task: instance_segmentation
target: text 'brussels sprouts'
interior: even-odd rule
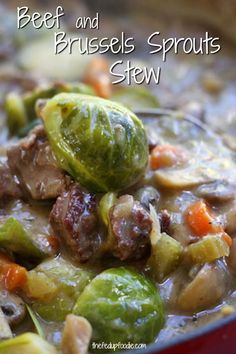
[[[140,274],[122,267],[107,270],[98,275],[87,285],[82,293],[79,297],[73,312],[78,315],[84,316],[91,323],[93,330],[93,336],[92,340],[97,343],[115,343],[119,342],[124,343],[149,343],[153,341],[164,324],[164,312],[163,305],[158,290],[152,282]]]
[[[148,148],[145,130],[142,123],[136,116],[136,115],[124,107],[116,103],[96,97],[78,94],[72,94],[64,93],[55,96],[51,99],[47,101],[46,105],[40,109],[40,114],[44,120],[45,128],[51,145],[62,167],[83,185],[92,190],[99,191],[120,190],[134,184],[144,173],[148,159]]]

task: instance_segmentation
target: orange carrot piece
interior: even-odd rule
[[[150,165],[151,169],[155,170],[161,168],[170,167],[175,165],[186,160],[186,155],[182,149],[176,146],[175,146],[167,144],[165,145],[157,145],[152,151],[150,157]]]
[[[108,98],[111,96],[112,90],[111,81],[109,73],[109,65],[106,59],[105,59],[101,57],[97,57],[92,60],[88,66],[84,79],[85,83],[93,87],[97,95],[104,98]]]
[[[204,201],[201,200],[194,203],[188,207],[185,213],[185,219],[187,223],[187,224],[193,233],[197,236],[201,237],[206,235],[210,233],[218,233],[223,232],[223,229],[221,225],[218,225],[214,223],[214,217],[211,212],[210,210]]]
[[[14,291],[19,288],[20,288],[26,283],[27,279],[27,271],[25,268],[13,263],[11,264],[6,265],[2,268],[6,268],[4,270],[4,284],[6,289],[10,291]]]
[[[22,287],[25,283],[27,279],[27,270],[23,267],[13,262],[8,256],[4,254],[0,254],[0,282],[5,289],[10,291],[14,291],[17,289]]]

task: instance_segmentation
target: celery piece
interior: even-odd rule
[[[6,340],[0,342],[0,354],[17,354],[21,353],[26,354],[57,354],[57,351],[54,346],[53,346],[39,336],[33,333],[24,333],[24,334],[14,337],[16,338]]]
[[[176,240],[165,233],[161,233],[159,220],[156,213],[154,207],[150,204],[150,215],[152,219],[153,223],[152,231],[150,236],[151,242],[151,255],[148,260],[147,265],[153,278],[159,282],[162,282],[170,273],[176,269],[181,260],[183,249],[182,245]]]
[[[200,240],[199,241],[188,246],[186,252],[194,263],[201,264],[214,261],[215,260],[222,257],[230,255],[229,254],[229,247],[220,234],[217,234],[213,235],[209,235],[204,237]]]
[[[53,298],[56,294],[58,290],[58,288],[54,283],[47,275],[40,271],[32,270],[27,273],[27,281],[24,287],[24,291],[26,294],[30,299],[43,300],[49,300]]]
[[[103,221],[104,225],[108,226],[109,222],[109,212],[111,208],[115,203],[117,199],[117,197],[116,193],[112,192],[108,192],[102,197],[99,203],[98,211],[101,219]]]
[[[5,222],[5,223],[0,225],[0,247],[17,254],[28,257],[35,258],[42,258],[51,255],[51,250],[47,249],[47,243],[45,244],[44,236],[43,235],[33,239],[28,232],[27,232],[19,221],[12,217],[9,217]]]
[[[173,238],[166,234],[162,233],[160,238],[157,242],[152,248],[151,255],[148,261],[148,265],[150,269],[152,275],[158,282],[162,282],[171,272],[175,270],[180,262],[183,249],[180,243]]]

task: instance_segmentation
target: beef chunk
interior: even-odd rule
[[[18,144],[12,147],[8,151],[8,161],[12,174],[16,176],[19,180],[20,186],[23,191],[32,198],[38,200],[52,199],[57,197],[65,189],[67,182],[67,178],[62,170],[58,167],[57,162],[48,142],[45,132],[42,126],[38,126],[31,132],[29,136]]]
[[[61,238],[61,239],[77,260],[84,262],[91,258],[99,247],[99,238],[97,230],[98,220],[96,210],[96,199],[94,194],[85,191],[77,184],[72,184],[67,191],[64,192],[57,200],[50,215],[50,221],[53,229],[56,235]]]
[[[149,236],[152,228],[152,221],[149,214],[141,204],[133,199],[132,195],[125,195],[120,197],[110,211],[110,218],[111,230],[113,238],[113,246],[112,251],[113,255],[121,260],[141,259],[143,257],[147,255],[150,248],[150,240]]]
[[[22,194],[16,179],[12,176],[11,172],[7,164],[3,163],[4,164],[0,164],[0,200],[7,198],[15,198],[17,199],[22,197]]]

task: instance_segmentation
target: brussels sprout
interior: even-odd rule
[[[146,108],[158,108],[160,105],[158,100],[147,88],[139,86],[131,86],[133,87],[129,87],[121,88],[114,92],[112,96],[111,95],[111,100],[121,103],[130,109],[134,110]]]
[[[32,308],[39,316],[48,321],[55,321],[57,322],[64,321],[67,314],[71,313],[77,298],[91,279],[93,276],[92,272],[74,266],[61,258],[57,258],[43,262],[33,270],[29,272],[30,276],[28,279],[27,290],[26,292],[28,296],[33,295],[33,297],[37,298],[37,288],[38,292],[39,301],[34,301]],[[47,281],[45,278],[45,289],[43,289],[42,280],[42,274],[46,275]],[[30,293],[30,289],[34,289],[33,293]],[[50,282],[54,285],[47,286]]]
[[[40,108],[40,113],[44,121],[48,137],[55,154],[63,169],[70,173],[73,177],[86,187],[95,191],[104,191],[119,190],[134,184],[144,173],[148,160],[148,148],[146,134],[142,122],[132,112],[116,103],[96,97],[76,94],[68,94],[64,93],[56,96],[47,102],[45,106]]]
[[[74,314],[80,315],[88,319],[92,326],[93,330],[93,341],[99,343],[103,342],[110,343],[120,342],[125,343],[149,343],[153,341],[164,324],[164,311],[162,302],[157,289],[150,280],[135,272],[122,267],[106,270],[93,279],[90,284],[86,287],[78,299],[73,311]]]
[[[0,247],[17,254],[20,255],[31,258],[44,258],[53,255],[52,249],[48,247],[48,243],[47,239],[45,235],[40,235],[36,238],[33,238],[28,231],[26,231],[20,222],[14,218],[11,217],[6,220],[4,224],[0,225]]]
[[[24,334],[17,336],[14,338],[3,341],[1,341],[0,346],[0,354],[17,354],[21,353],[28,354],[57,354],[57,352],[56,348],[43,339],[41,338],[37,335],[33,333],[24,333]]]

